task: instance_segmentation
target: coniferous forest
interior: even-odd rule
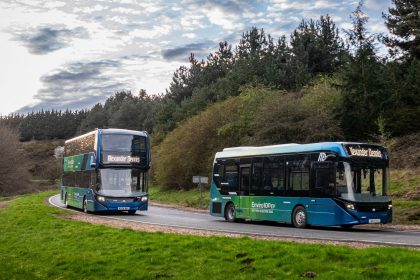
[[[165,94],[153,95],[143,90],[136,94],[126,91],[117,92],[103,103],[97,104],[89,110],[75,111],[46,110],[24,114],[12,114],[1,118],[0,123],[17,130],[21,141],[52,139],[67,139],[97,128],[122,128],[147,131],[152,134],[154,178],[160,186],[170,188],[190,188],[192,175],[209,175],[213,154],[227,146],[279,144],[284,143],[304,143],[320,141],[364,141],[390,145],[392,139],[420,133],[420,35],[419,2],[415,0],[393,0],[393,6],[383,14],[384,23],[389,31],[389,35],[368,33],[369,20],[364,13],[362,3],[356,7],[350,18],[352,25],[351,30],[340,30],[329,15],[323,15],[316,19],[303,20],[291,34],[275,38],[256,26],[243,33],[239,42],[220,42],[217,50],[201,61],[191,53],[188,66],[181,66],[175,70],[172,80]]]

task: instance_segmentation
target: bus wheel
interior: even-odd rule
[[[229,222],[235,222],[236,218],[236,214],[235,207],[233,203],[229,203],[226,207],[225,212],[225,220]]]
[[[64,200],[65,207],[68,208],[69,207],[68,202],[67,193],[65,193]]]
[[[307,216],[305,208],[301,206],[299,206],[295,208],[293,212],[293,225],[297,228],[305,228],[307,225]]]
[[[133,215],[136,213],[136,210],[128,210],[128,214]]]
[[[83,199],[83,203],[82,208],[83,212],[88,213],[87,204],[87,200],[85,196]]]

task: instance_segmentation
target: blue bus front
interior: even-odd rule
[[[90,192],[88,197],[87,206],[88,211],[96,212],[97,211],[123,211],[134,212],[138,210],[145,211],[148,207],[147,182],[147,172],[138,169],[116,168],[105,168],[97,170],[97,175],[95,189]]]
[[[98,137],[96,167],[96,183],[90,199],[87,208],[91,207],[92,211],[127,211],[133,213],[138,210],[145,211],[148,207],[148,172],[150,161],[150,154],[149,139],[147,133],[126,130],[112,129],[102,129],[98,131]]]
[[[289,210],[292,214],[294,206],[298,204],[305,208],[307,216],[307,223],[311,225],[331,226],[338,225],[345,227],[361,224],[384,224],[392,222],[392,202],[387,195],[389,181],[388,156],[387,151],[382,147],[371,145],[351,144],[353,145],[344,144],[347,154],[342,155],[332,154],[324,161],[312,162],[311,167],[310,189],[309,196],[298,198]]]
[[[63,162],[63,172],[61,192],[61,199],[66,206],[73,206],[90,212],[105,211],[126,211],[133,213],[138,210],[148,210],[148,171],[150,164],[150,150],[149,137],[147,132],[117,129],[99,129],[92,132],[67,140],[65,146],[65,156]]]

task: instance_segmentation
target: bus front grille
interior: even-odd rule
[[[356,210],[360,212],[380,212],[387,211],[388,209],[388,205],[373,205],[375,204],[369,205],[362,205],[358,204],[360,205],[356,205]]]
[[[122,201],[122,203],[126,202],[129,203],[137,201],[135,200],[137,199],[129,198],[107,198],[107,202],[121,203]]]

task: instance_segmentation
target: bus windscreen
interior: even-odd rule
[[[146,138],[141,136],[133,135],[129,135],[107,134],[103,134],[101,138],[101,146],[103,151],[112,152],[121,152],[125,153],[128,152],[134,155],[140,155],[140,153],[146,152]]]

